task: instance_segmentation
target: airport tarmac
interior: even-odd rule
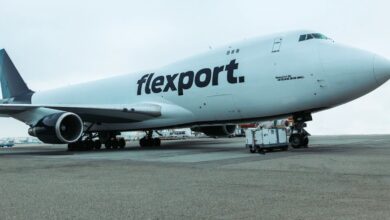
[[[244,138],[164,141],[162,147],[138,149],[136,142],[130,142],[125,150],[106,150],[87,152],[67,152],[65,146],[19,146],[9,149],[0,149],[0,219],[206,219],[390,219],[390,134],[376,136],[315,136],[311,138],[310,149],[292,149],[286,152],[274,152],[263,155],[250,153],[244,147]]]

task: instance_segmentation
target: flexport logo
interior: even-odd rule
[[[239,64],[240,63],[236,63],[236,60],[232,60],[229,64],[222,66],[217,66],[212,69],[208,68],[200,69],[195,75],[195,71],[188,71],[171,75],[160,76],[154,77],[154,73],[144,75],[137,83],[138,84],[137,95],[142,95],[143,90],[147,95],[152,93],[157,94],[162,92],[177,91],[178,95],[181,96],[183,95],[185,90],[191,89],[194,85],[199,88],[207,87],[211,84],[213,86],[219,86],[219,77],[225,73],[226,73],[227,82],[231,84],[244,83],[245,81],[245,76],[235,77],[235,71],[238,70]],[[143,88],[144,83],[145,87]]]

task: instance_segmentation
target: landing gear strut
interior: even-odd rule
[[[159,138],[153,138],[153,130],[149,130],[151,131],[146,131],[146,136],[141,139],[140,139],[139,143],[141,147],[146,147],[157,146],[161,146],[161,139]]]
[[[293,116],[294,120],[294,123],[292,127],[291,125],[291,134],[289,140],[290,143],[293,148],[304,148],[308,147],[309,142],[309,138],[307,138],[311,135],[304,129],[307,126],[305,122],[313,120],[312,119],[312,117],[310,113],[301,113],[303,114],[298,114]]]
[[[121,134],[120,133],[108,132],[101,132],[97,133],[87,133],[82,136],[78,141],[74,143],[68,144],[68,151],[81,151],[100,150],[102,147],[103,142],[104,144],[106,149],[121,149],[125,148],[126,144],[126,143],[125,139],[120,137],[119,138],[116,136]]]

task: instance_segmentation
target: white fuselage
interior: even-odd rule
[[[245,41],[218,49],[151,71],[126,75],[34,94],[32,98],[32,104],[70,104],[104,106],[124,106],[137,103],[157,103],[163,107],[161,117],[141,122],[129,123],[97,124],[92,127],[93,131],[116,130],[133,130],[224,123],[257,120],[282,117],[299,112],[314,112],[330,108],[350,101],[368,93],[387,81],[390,76],[375,72],[375,67],[379,69],[388,64],[380,57],[368,52],[340,45],[329,39],[315,39],[303,41],[299,41],[300,34],[307,33],[302,31],[284,33]]]

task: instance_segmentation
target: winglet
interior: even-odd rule
[[[22,78],[6,52],[5,49],[0,49],[0,80],[3,98],[4,99],[8,99],[13,98],[21,100],[24,100],[29,98],[34,91],[30,90]]]

